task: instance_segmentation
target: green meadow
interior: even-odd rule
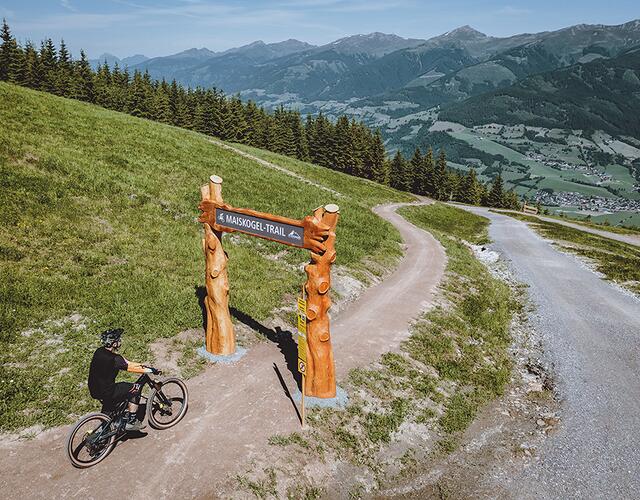
[[[285,166],[338,192],[338,196],[216,146],[203,135],[7,84],[0,84],[0,320],[0,429],[8,430],[37,425],[51,426],[65,422],[96,407],[84,386],[89,362],[103,328],[122,327],[126,332],[123,352],[129,359],[149,360],[149,344],[158,339],[172,337],[184,330],[203,326],[198,294],[205,281],[200,225],[197,221],[200,186],[213,174],[222,175],[224,200],[234,205],[299,218],[326,203],[338,203],[342,212],[337,231],[338,264],[354,274],[363,274],[365,265],[379,269],[393,264],[401,254],[398,231],[370,211],[372,204],[409,199],[407,195],[354,177],[291,160]],[[290,304],[305,278],[300,266],[309,258],[307,252],[240,235],[225,236],[231,288],[231,306],[259,321],[271,317],[276,309]]]

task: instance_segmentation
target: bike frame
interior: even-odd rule
[[[119,437],[125,434],[124,427],[125,422],[121,420],[117,428],[109,430],[112,424],[122,417],[128,404],[129,403],[125,400],[120,402],[115,409],[107,414],[111,418],[109,422],[102,425],[102,429],[95,436],[90,437],[93,442],[103,439],[108,439],[115,434]],[[135,383],[140,384],[141,392],[145,385],[148,385],[157,391],[156,393],[162,403],[171,406],[171,403],[161,391],[163,383],[152,379],[147,373],[142,373]]]

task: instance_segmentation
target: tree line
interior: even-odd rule
[[[419,149],[409,161],[399,152],[389,160],[380,130],[372,130],[364,124],[342,115],[334,122],[322,114],[302,118],[299,112],[279,107],[270,113],[252,101],[244,102],[237,96],[228,97],[218,89],[186,88],[175,81],[153,80],[148,73],[135,70],[132,75],[127,68],[120,68],[117,63],[111,69],[106,61],[94,70],[82,49],[78,60],[73,59],[63,40],[57,48],[50,38],[42,41],[39,47],[28,41],[22,46],[12,34],[4,19],[0,34],[0,80],[65,97],[92,103],[113,110],[192,130],[222,139],[272,151],[353,175],[366,178],[402,190],[433,197],[440,200],[449,200],[500,207],[518,208],[520,203],[514,192],[505,192],[500,175],[495,179],[490,189],[478,180],[473,169],[464,175],[447,167],[445,152],[442,148],[435,163],[431,148],[423,156]]]

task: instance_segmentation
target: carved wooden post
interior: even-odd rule
[[[329,227],[329,234],[324,243],[326,249],[323,254],[311,252],[311,262],[304,267],[308,277],[305,287],[307,294],[307,356],[305,394],[309,396],[324,398],[332,398],[336,396],[335,368],[330,336],[329,320],[328,311],[331,305],[331,300],[329,294],[331,283],[331,264],[336,260],[335,241],[335,229],[338,221],[339,209],[337,205],[331,204],[324,207],[320,207],[314,211],[314,222],[323,224]]]
[[[227,257],[222,245],[222,232],[214,231],[209,223],[204,223],[204,233],[203,244],[205,256],[205,264],[206,276],[205,281],[206,289],[205,306],[207,314],[206,337],[205,345],[208,352],[217,355],[229,355],[235,353],[235,338],[228,305],[229,284],[227,270]],[[201,187],[201,196],[203,201],[209,200],[222,204],[222,178],[216,175],[211,175],[209,184]]]

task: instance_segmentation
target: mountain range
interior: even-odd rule
[[[392,120],[431,109],[510,86],[532,75],[615,56],[640,44],[640,21],[633,21],[617,26],[579,25],[555,31],[500,37],[488,36],[467,25],[428,40],[403,38],[396,35],[379,33],[346,37],[324,45],[316,46],[296,40],[267,44],[261,41],[221,52],[214,52],[207,49],[191,49],[169,56],[146,59],[136,64],[129,64],[130,68],[149,72],[153,78],[172,80],[191,86],[216,87],[228,93],[239,93],[244,97],[272,107],[283,104],[299,107],[303,112],[335,114],[345,113],[364,118],[368,123],[386,129]],[[430,114],[418,118],[424,122],[431,120]]]
[[[119,62],[133,70],[148,71],[153,78],[175,80],[187,86],[215,87],[272,109],[282,105],[313,114],[322,113],[334,119],[343,114],[381,129],[387,149],[411,155],[415,147],[445,147],[455,168],[479,168],[479,174],[488,181],[501,171],[506,180],[527,196],[563,191],[592,196],[640,199],[640,50],[640,19],[618,25],[582,24],[554,31],[518,34],[507,37],[491,37],[466,25],[430,39],[413,39],[380,32],[350,36],[319,46],[292,39],[276,43],[256,42],[221,52],[194,48],[173,55],[133,61],[128,57]],[[615,178],[595,170],[614,168],[626,173]],[[531,163],[536,156],[540,169]]]

